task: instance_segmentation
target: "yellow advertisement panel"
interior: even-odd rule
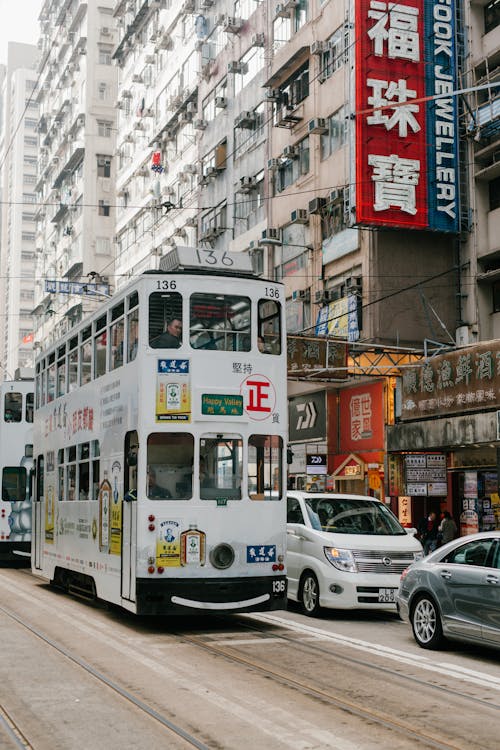
[[[191,402],[190,363],[188,359],[159,359],[157,366],[156,411],[156,422],[181,422],[186,423],[191,421]]]
[[[181,567],[181,561],[180,526],[180,520],[161,520],[158,529],[158,536],[156,546],[156,567]]]
[[[45,541],[53,545],[54,541],[55,513],[54,489],[51,485],[47,488],[45,508]]]

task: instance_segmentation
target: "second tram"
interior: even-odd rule
[[[283,285],[253,276],[248,255],[178,247],[162,259],[163,271],[146,273],[108,300],[95,314],[45,351],[37,360],[35,386],[35,429],[36,489],[34,498],[32,572],[70,591],[108,601],[137,614],[180,614],[198,612],[243,612],[286,607],[286,511],[285,507],[287,410],[286,379],[286,337],[283,322]]]
[[[31,493],[33,474],[33,427],[34,387],[32,370],[19,370],[15,380],[2,382],[0,386],[0,473],[1,489],[0,512],[0,561],[21,563],[29,560],[31,541]]]

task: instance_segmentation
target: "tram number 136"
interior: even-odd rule
[[[272,588],[273,594],[280,594],[285,593],[286,589],[286,581],[284,580],[274,580],[272,583]]]

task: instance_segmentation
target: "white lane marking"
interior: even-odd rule
[[[424,655],[410,653],[395,649],[379,644],[326,631],[322,629],[298,623],[271,614],[244,614],[243,617],[273,624],[299,633],[329,641],[371,654],[376,654],[401,663],[458,679],[483,687],[500,691],[500,678],[478,671],[442,662],[433,661]]]

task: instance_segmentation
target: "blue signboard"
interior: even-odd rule
[[[247,546],[247,563],[255,563],[276,562],[276,545],[253,545],[251,546]]]
[[[425,76],[426,96],[433,97],[427,103],[426,131],[427,135],[428,209],[428,221],[430,229],[448,232],[459,232],[459,180],[458,147],[459,140],[458,125],[458,103],[456,93],[458,88],[455,16],[455,0],[429,0],[424,3],[425,23]]]

